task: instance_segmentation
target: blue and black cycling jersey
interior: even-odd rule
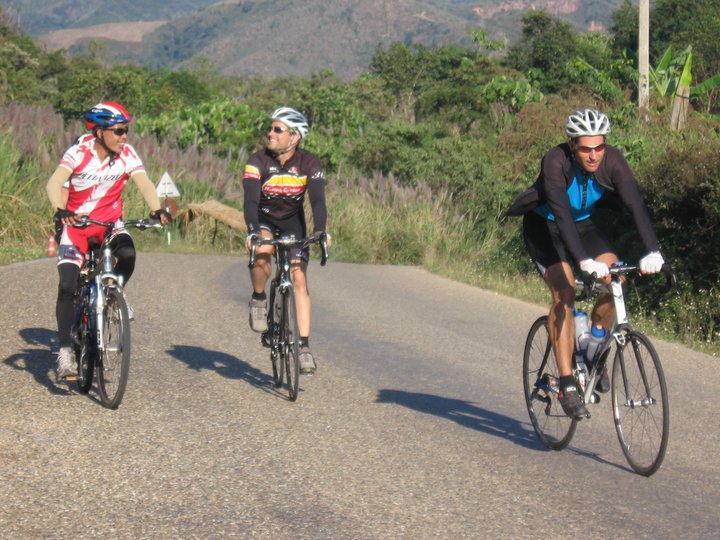
[[[533,212],[555,223],[563,241],[576,261],[589,258],[574,224],[589,219],[594,214],[599,198],[610,195],[619,198],[632,216],[640,236],[648,252],[659,251],[659,243],[652,226],[638,183],[621,151],[609,145],[606,146],[605,155],[598,169],[590,176],[584,177],[568,143],[563,143],[549,150],[542,158],[539,175],[533,185],[518,196],[505,215],[510,216]]]
[[[574,176],[570,184],[567,188],[567,194],[569,199],[571,214],[574,221],[579,222],[591,217],[595,211],[596,204],[602,197],[606,190],[594,177],[584,174],[579,166],[575,163],[574,170]],[[555,221],[555,217],[547,203],[537,206],[534,211],[539,215],[550,221]]]

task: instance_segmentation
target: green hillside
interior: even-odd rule
[[[14,4],[22,26],[27,32],[41,40],[57,29],[78,28],[77,34],[66,47],[74,54],[86,54],[94,40],[101,39],[107,43],[105,54],[112,61],[137,63],[148,66],[179,68],[195,57],[206,57],[225,74],[264,77],[290,75],[307,76],[317,71],[330,70],[345,80],[364,72],[378,44],[388,45],[394,42],[440,45],[452,44],[471,45],[468,35],[469,28],[485,29],[490,38],[510,45],[520,37],[522,14],[531,9],[547,9],[549,13],[570,22],[580,30],[601,29],[609,27],[611,13],[623,0],[560,2],[556,0],[485,1],[469,0],[385,0],[366,2],[350,0],[267,0],[231,2],[189,1],[170,2],[149,0],[140,4],[128,1],[89,0],[80,4],[61,0],[16,0]],[[137,28],[120,27],[110,31],[105,27],[97,29],[91,25],[166,20],[166,24],[149,32],[141,41],[123,41],[118,38]]]
[[[0,264],[41,256],[52,229],[52,212],[43,186],[64,150],[83,129],[78,119],[88,106],[106,98],[125,104],[134,116],[131,137],[153,180],[169,170],[183,195],[179,206],[214,198],[238,208],[242,205],[240,171],[266,131],[268,111],[287,103],[306,113],[313,128],[304,144],[325,163],[335,260],[418,265],[468,283],[545,303],[546,291],[529,261],[519,233],[520,219],[501,219],[513,198],[536,178],[542,154],[563,140],[563,126],[570,110],[593,105],[609,113],[613,127],[608,142],[625,153],[642,189],[665,256],[677,265],[680,287],[670,296],[661,296],[653,286],[628,295],[632,308],[655,333],[690,342],[717,353],[720,346],[720,205],[720,70],[717,35],[720,31],[720,0],[699,0],[691,11],[684,0],[657,0],[651,13],[653,74],[648,120],[638,113],[632,32],[638,20],[627,9],[615,35],[578,31],[569,22],[540,11],[524,14],[521,39],[502,56],[493,55],[485,34],[476,30],[468,47],[458,42],[430,48],[397,40],[395,21],[408,19],[397,9],[372,23],[374,30],[390,29],[395,42],[374,49],[366,72],[344,80],[335,76],[330,65],[308,77],[230,78],[207,63],[183,71],[112,62],[105,53],[119,51],[119,43],[93,47],[90,55],[76,56],[45,49],[0,12]],[[201,17],[174,20],[202,51],[215,50],[215,36],[237,34],[233,9],[244,6],[250,20],[264,21],[255,38],[277,60],[315,55],[313,36],[290,24],[292,10],[274,18],[269,8],[301,3],[264,1],[213,7]],[[215,250],[226,254],[242,252],[244,233],[196,223],[175,229],[172,249]],[[350,29],[365,20],[366,8],[339,1],[333,8],[307,1],[304,8],[317,7],[305,20],[344,16],[345,23],[324,33],[327,56],[339,61],[343,48],[333,49],[331,37],[354,43]],[[635,261],[645,253],[628,215],[599,209],[597,219],[624,260]],[[683,126],[671,127],[677,84],[690,79],[690,111]],[[130,189],[127,212],[136,215],[146,211],[142,199]],[[433,29],[431,1],[419,24]],[[163,52],[180,63],[191,54],[175,55],[167,46]],[[257,44],[241,34],[248,51]],[[167,36],[179,48],[183,39]],[[364,35],[368,28],[355,28],[356,35]]]

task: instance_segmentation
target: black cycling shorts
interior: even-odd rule
[[[277,238],[281,236],[293,235],[298,239],[306,238],[306,225],[303,212],[299,212],[285,219],[275,219],[265,215],[261,211],[259,218],[260,228],[269,231]],[[309,260],[309,246],[302,249],[293,247],[290,251],[290,261],[301,261],[307,263]]]
[[[573,265],[574,260],[562,240],[557,224],[538,215],[533,212],[529,212],[524,215],[523,226],[523,239],[527,249],[536,266],[542,275],[552,265],[563,262]],[[589,257],[596,258],[601,254],[614,252],[608,239],[592,221],[592,218],[575,223],[582,243]]]

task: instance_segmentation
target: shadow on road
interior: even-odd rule
[[[207,370],[213,371],[226,378],[243,380],[255,387],[270,391],[275,395],[272,376],[252,366],[248,363],[236,357],[223,352],[210,350],[201,347],[182,345],[175,345],[166,352],[175,358],[183,362],[190,368],[196,371]]]
[[[20,336],[29,347],[4,359],[2,362],[14,369],[30,373],[40,385],[45,387],[53,394],[64,395],[73,393],[63,387],[57,386],[51,375],[54,371],[56,363],[55,355],[52,351],[53,341],[57,334],[55,330],[44,328],[25,328],[18,332]]]
[[[384,389],[378,392],[376,403],[394,403],[426,414],[430,414],[453,421],[465,427],[503,438],[525,447],[537,450],[544,449],[532,430],[528,430],[523,424],[515,419],[481,408],[471,402],[428,394],[408,392],[398,390]]]
[[[553,452],[538,441],[533,429],[527,429],[526,424],[509,417],[489,411],[475,405],[471,402],[432,395],[395,390],[383,389],[378,392],[377,403],[394,403],[426,414],[430,414],[453,421],[463,426],[506,439],[529,449]],[[606,460],[597,453],[580,449],[575,446],[568,446],[564,451],[588,458],[606,465],[632,472],[631,468]]]

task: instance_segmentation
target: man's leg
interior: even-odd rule
[[[72,347],[72,340],[71,331],[74,314],[74,296],[79,274],[79,269],[77,265],[71,262],[67,262],[58,265],[59,282],[56,306],[56,315],[58,330],[59,349],[57,363],[57,377],[62,379],[77,373]]]
[[[548,325],[549,336],[555,356],[560,377],[559,385],[560,387],[559,400],[564,411],[569,417],[580,418],[587,416],[587,411],[578,391],[577,385],[572,374],[572,368],[575,332],[573,314],[573,305],[575,297],[574,280],[572,269],[568,263],[560,262],[549,267],[544,274],[544,278],[550,289],[552,297],[552,306],[549,314]]]
[[[253,289],[252,297],[249,303],[249,320],[251,328],[256,332],[264,332],[268,330],[267,325],[267,299],[265,291],[265,287],[272,271],[272,265],[271,260],[273,247],[271,246],[258,246],[256,249],[255,262],[254,266],[250,269],[250,276]],[[264,229],[260,231],[261,238],[272,238],[272,233]]]
[[[297,309],[298,324],[301,342],[300,353],[300,368],[302,373],[307,374],[313,374],[316,369],[316,364],[309,347],[309,340],[311,325],[311,314],[312,304],[307,284],[307,262],[294,262],[291,268],[295,298]]]

